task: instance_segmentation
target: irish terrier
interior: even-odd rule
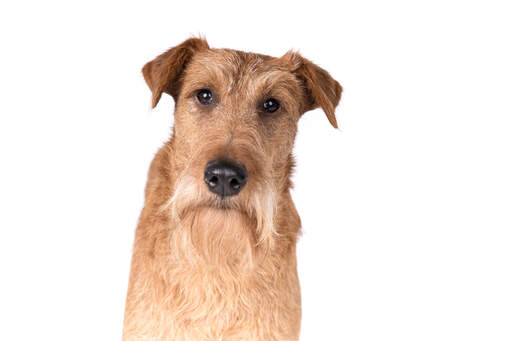
[[[156,106],[164,92],[175,99],[175,116],[172,137],[157,153],[150,167],[145,194],[145,203],[136,232],[126,306],[123,335],[124,341],[159,340],[187,341],[276,340],[297,340],[299,336],[301,313],[300,289],[296,266],[296,244],[301,224],[290,194],[291,183],[290,178],[294,165],[292,151],[299,118],[308,111],[321,106],[332,126],[337,127],[335,109],[340,99],[342,87],[324,70],[292,50],[279,58],[227,49],[212,49],[204,39],[191,38],[162,54],[144,66],[142,73],[152,93],[152,107]]]

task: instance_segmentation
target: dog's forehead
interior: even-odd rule
[[[280,58],[260,54],[228,49],[209,49],[209,50],[196,53],[186,68],[184,79],[184,88],[186,93],[202,87],[209,87],[224,94],[239,94],[241,90],[246,94],[246,98],[258,97],[264,92],[268,94],[272,91],[279,93],[284,97],[291,93],[295,94],[300,91],[300,85],[296,77],[290,70],[290,66]]]
[[[228,49],[209,49],[209,50],[197,53],[187,67],[186,73],[189,80],[197,81],[205,78],[225,84],[231,84],[231,87],[245,86],[263,81],[293,81],[295,78],[282,61],[278,58],[260,54]]]
[[[247,73],[254,73],[268,71],[276,68],[277,64],[276,62],[277,58],[265,55],[229,49],[211,49],[197,54],[194,59],[198,63],[202,65],[206,65],[219,68],[221,70],[225,73],[235,75],[242,72]]]

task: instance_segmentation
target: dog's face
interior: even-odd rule
[[[289,178],[293,166],[292,151],[298,121],[303,113],[317,107],[322,107],[332,125],[336,127],[334,109],[340,99],[341,87],[327,72],[292,51],[279,58],[225,49],[210,49],[205,40],[192,38],[166,52],[147,64],[142,72],[153,93],[153,107],[157,104],[163,91],[172,95],[176,101],[173,141],[173,169],[176,173],[174,196],[168,201],[175,215],[184,219],[189,212],[208,209],[209,215],[214,210],[215,214],[242,215],[254,223],[253,239],[255,243],[270,239],[274,231],[273,220],[277,207],[278,197],[290,187]]]
[[[280,184],[273,183],[283,177],[288,165],[302,105],[302,92],[299,80],[276,60],[267,57],[230,50],[209,50],[196,53],[186,67],[177,101],[174,136],[180,147],[175,152],[184,158],[191,176],[200,180],[201,185],[209,190],[212,194],[207,196],[220,205],[225,205],[249,194],[258,191],[258,187],[269,186],[275,191]]]

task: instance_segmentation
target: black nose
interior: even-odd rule
[[[235,195],[239,193],[246,183],[248,175],[245,167],[230,160],[220,160],[216,159],[211,161],[206,165],[204,173],[204,179],[210,191],[222,197]]]

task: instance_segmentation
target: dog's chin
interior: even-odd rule
[[[236,209],[226,203],[221,205],[215,204],[206,204],[190,205],[178,212],[178,216],[174,216],[170,236],[170,246],[177,262],[185,260],[195,266],[206,266],[211,269],[221,269],[227,266],[234,269],[251,269],[254,263],[254,257],[257,253],[256,248],[256,221],[245,212]]]

